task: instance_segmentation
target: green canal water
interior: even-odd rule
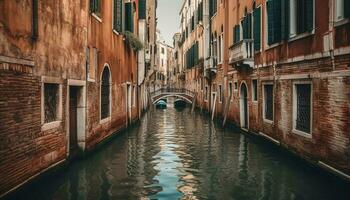
[[[252,199],[316,199],[350,199],[350,185],[320,170],[314,168],[265,141],[255,137],[244,134],[233,128],[222,129],[211,121],[209,117],[198,113],[191,115],[188,109],[181,111],[170,108],[163,110],[155,110],[147,113],[142,119],[139,125],[121,134],[87,158],[73,163],[66,169],[35,184],[18,193],[14,199],[59,200],[71,199],[96,200],[119,199],[123,200],[132,199],[213,199],[224,200],[235,199],[239,200]]]

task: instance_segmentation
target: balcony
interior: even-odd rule
[[[211,58],[207,58],[204,62],[204,67],[205,65],[204,72],[204,77],[208,78],[209,79],[210,79],[215,76],[215,75],[217,71],[217,58],[215,57],[209,57]]]
[[[235,67],[248,67],[253,68],[254,66],[254,44],[252,39],[244,39],[237,43],[236,43],[229,48],[229,53],[230,55],[229,60],[229,64]]]

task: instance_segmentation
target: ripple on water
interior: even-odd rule
[[[220,200],[233,199],[346,199],[350,196],[350,186],[306,165],[288,154],[282,153],[278,148],[274,148],[268,143],[263,142],[258,139],[245,135],[234,129],[221,129],[206,116],[196,114],[190,116],[188,108],[180,112],[172,109],[160,110],[147,113],[141,121],[140,125],[117,137],[110,143],[86,159],[75,163],[65,171],[56,176],[35,184],[30,188],[17,195],[15,199],[123,199],[186,199],[216,199]]]

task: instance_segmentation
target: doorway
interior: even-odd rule
[[[248,98],[247,100],[248,94],[247,87],[245,83],[243,83],[241,84],[240,93],[240,117],[241,127],[247,129],[248,129]]]
[[[78,97],[80,88],[76,86],[70,86],[69,95],[69,157],[72,158],[76,157],[78,153]]]

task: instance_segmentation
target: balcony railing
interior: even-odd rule
[[[229,48],[230,57],[229,60],[229,64],[234,66],[236,67],[245,66],[254,67],[254,44],[252,39],[244,39],[239,42],[233,45]]]

